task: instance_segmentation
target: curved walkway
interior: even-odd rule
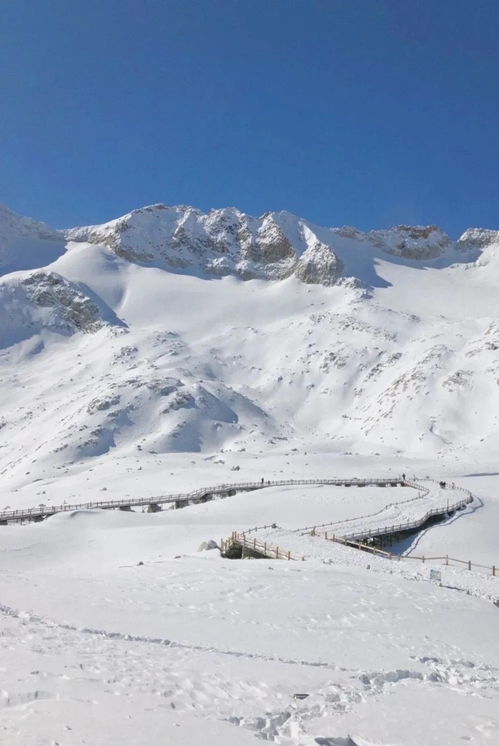
[[[413,530],[425,524],[430,518],[455,512],[473,501],[472,493],[453,484],[442,488],[440,483],[433,480],[425,480],[420,482],[412,481],[403,482],[404,486],[410,487],[417,491],[416,495],[408,499],[390,503],[374,513],[334,522],[303,527],[287,533],[304,536],[309,535],[345,542],[365,542],[381,536],[400,533]],[[278,526],[260,526],[232,535],[239,537],[241,546],[250,548],[255,537],[248,538],[248,534],[253,534],[264,529],[276,529]],[[373,479],[369,484],[378,484]]]
[[[119,500],[103,501],[93,501],[75,504],[64,503],[60,505],[52,506],[42,504],[32,507],[0,512],[0,525],[6,525],[10,522],[37,521],[61,512],[71,512],[76,510],[109,509],[115,509],[128,510],[134,507],[144,507],[153,512],[161,509],[160,505],[173,504],[177,509],[193,504],[207,502],[216,496],[225,497],[232,495],[238,492],[250,491],[279,486],[329,486],[363,487],[368,485],[389,486],[401,486],[405,484],[400,477],[373,477],[371,478],[344,478],[293,480],[261,480],[256,482],[226,483],[205,487],[186,493],[176,493],[157,496],[141,497],[127,497]]]

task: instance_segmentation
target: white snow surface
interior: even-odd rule
[[[475,500],[468,508],[391,548],[407,556],[449,556],[489,567],[498,564],[499,233],[471,228],[456,243],[434,226],[403,226],[365,233],[352,228],[324,228],[282,211],[255,218],[231,208],[204,213],[192,207],[155,205],[102,225],[58,231],[0,208],[0,471],[2,478],[0,510],[136,496],[151,497],[227,481],[407,475],[445,479],[473,492]],[[67,512],[39,524],[0,526],[0,742],[14,746],[152,744],[220,746],[270,741],[287,746],[356,746],[487,745],[499,742],[499,690],[498,579],[483,569],[375,557],[298,530],[321,523],[369,528],[381,520],[411,520],[425,503],[441,504],[443,489],[420,501],[409,488],[372,488],[271,488],[157,514],[92,511]],[[202,543],[273,522],[279,527],[254,533],[308,558],[304,561],[223,560],[217,549],[199,552]],[[442,571],[441,585],[430,577],[431,568]]]
[[[0,280],[0,371],[6,397],[0,414],[1,466],[9,504],[17,501],[23,488],[62,470],[74,471],[103,456],[107,463],[145,454],[266,452],[287,445],[290,450],[403,454],[452,460],[493,458],[498,446],[499,314],[497,233],[474,229],[454,244],[438,229],[398,227],[384,232],[361,233],[353,229],[320,228],[287,213],[271,213],[255,219],[231,208],[204,214],[193,208],[156,206],[139,210],[105,225],[70,230],[55,262],[40,268],[44,235],[62,235],[7,212],[2,231],[5,262],[24,268],[31,258],[33,268],[6,274]],[[343,270],[333,277],[323,265],[313,278],[290,269],[286,263],[298,261],[319,241],[338,257]],[[218,252],[232,257],[227,276],[215,278],[208,266]],[[239,264],[258,249],[258,271],[240,274]],[[278,257],[284,238],[292,247],[294,259]],[[27,253],[16,244],[18,234],[33,242]],[[171,263],[179,252],[186,261],[180,267]]]
[[[314,502],[317,517],[358,512],[360,500],[366,513],[379,504],[383,489],[339,488],[295,491],[270,489],[156,515],[94,511],[58,515],[43,523],[3,528],[0,603],[3,691],[0,732],[6,743],[62,744],[151,743],[159,732],[165,743],[244,744],[257,737],[280,744],[311,746],[322,743],[380,746],[452,743],[494,744],[499,734],[498,701],[499,643],[497,633],[497,610],[487,595],[498,579],[445,567],[441,585],[430,580],[430,568],[417,562],[389,561],[288,529],[269,530],[267,537],[292,550],[311,547],[306,562],[221,560],[218,550],[197,552],[201,541],[228,535],[231,528],[248,529],[266,494],[276,519],[293,527],[301,520],[307,503]],[[466,521],[462,514],[449,528]]]

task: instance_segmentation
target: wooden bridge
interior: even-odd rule
[[[364,487],[370,485],[376,485],[382,487],[393,486],[402,486],[406,484],[400,477],[380,478],[345,478],[294,480],[270,480],[229,484],[227,483],[206,487],[202,487],[188,493],[175,493],[152,497],[127,497],[115,500],[101,501],[94,501],[72,504],[65,503],[53,506],[43,504],[33,507],[0,512],[0,526],[5,526],[10,523],[40,521],[58,513],[82,510],[116,510],[129,511],[135,508],[144,508],[148,512],[159,512],[164,504],[176,509],[195,504],[207,502],[217,497],[222,498],[234,495],[238,492],[252,491],[271,487],[288,486],[325,486]]]
[[[151,513],[161,511],[163,504],[176,509],[207,502],[216,498],[225,498],[240,492],[248,492],[272,487],[305,486],[363,487],[370,486],[388,487],[405,486],[418,490],[418,495],[414,499],[424,497],[430,490],[422,484],[397,477],[374,477],[370,478],[344,478],[293,480],[271,480],[252,482],[226,483],[205,487],[186,493],[173,493],[154,497],[136,498],[128,497],[116,500],[95,501],[73,504],[64,503],[56,506],[41,505],[34,507],[0,512],[0,526],[16,523],[40,521],[59,513],[83,510],[118,510],[129,511],[135,508],[142,508]],[[462,493],[458,499],[449,504],[448,500],[439,507],[432,509],[415,521],[402,522],[396,525],[380,525],[373,529],[348,532],[337,528],[331,529],[336,524],[330,523],[305,527],[296,531],[313,535],[391,559],[416,559],[424,561],[440,560],[447,565],[454,563],[464,564],[471,570],[472,562],[448,557],[431,557],[402,556],[383,551],[376,545],[376,539],[382,537],[393,538],[422,527],[434,517],[442,517],[463,508],[474,499],[470,491],[452,485],[452,490]],[[273,529],[274,525],[258,527],[242,532],[234,531],[229,538],[221,540],[221,551],[226,556],[243,556],[266,557],[270,559],[305,560],[305,555],[297,554],[250,534],[262,529]],[[490,570],[496,576],[496,565],[490,568],[472,563],[478,568]]]
[[[466,560],[462,560],[446,556],[435,557],[408,555],[400,555],[380,549],[376,542],[381,538],[385,538],[392,542],[399,540],[402,536],[424,527],[434,519],[442,518],[464,508],[474,500],[471,492],[453,485],[448,489],[458,493],[458,499],[451,501],[447,499],[440,505],[428,511],[415,520],[409,520],[390,525],[382,521],[374,528],[348,532],[345,526],[328,531],[332,523],[305,527],[291,532],[293,534],[314,536],[389,559],[403,560],[440,561],[445,565],[454,564],[466,566],[468,570],[475,569],[483,569],[491,572],[495,577],[497,566],[486,566]],[[307,555],[305,546],[303,554],[295,553],[270,541],[268,534],[272,535],[272,530],[279,528],[274,524],[253,528],[242,532],[233,531],[227,539],[222,539],[220,548],[223,555],[229,558],[260,557],[271,559],[305,560]],[[430,489],[417,482],[404,482],[404,484],[418,490],[418,499],[429,493]],[[263,531],[267,532],[265,539],[257,534]]]

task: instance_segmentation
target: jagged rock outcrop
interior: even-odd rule
[[[306,283],[311,283],[332,284],[338,280],[342,272],[343,265],[339,257],[330,250],[328,246],[318,240],[317,242],[313,244],[299,257],[294,268],[293,273],[296,277]]]
[[[2,320],[0,327],[0,346],[7,346],[37,334],[44,330],[67,336],[79,332],[91,333],[97,331],[107,323],[98,305],[76,284],[70,282],[55,272],[37,271],[23,276],[11,276],[0,282],[0,305]]]
[[[321,227],[287,212],[269,212],[257,218],[234,208],[215,209],[205,213],[193,207],[181,205],[170,207],[160,203],[135,210],[108,223],[75,228],[62,232],[0,207],[0,265],[7,272],[16,269],[32,269],[49,264],[65,252],[67,240],[70,247],[82,243],[99,244],[107,247],[115,254],[126,261],[156,267],[178,273],[195,274],[202,277],[219,277],[232,275],[245,279],[281,280],[294,276],[305,283],[331,285],[341,280],[370,286],[375,257],[385,254],[412,261],[429,262],[454,251],[457,257],[463,252],[497,243],[496,232],[478,229],[467,231],[456,244],[437,226],[416,226],[400,225],[389,229],[364,232],[350,226],[335,228]],[[364,275],[359,255],[366,266]]]
[[[209,275],[222,276],[233,274],[244,279],[282,279],[294,275],[308,283],[332,284],[340,275],[342,263],[331,247],[317,238],[304,222],[293,216],[294,225],[290,226],[290,220],[283,220],[280,213],[268,213],[259,218],[247,215],[234,208],[214,210],[206,214],[191,207],[155,205],[133,212],[115,221],[100,226],[72,229],[66,233],[70,240],[105,244],[119,256],[128,260],[147,264],[160,262],[165,268],[175,271],[190,268]]]
[[[473,248],[484,248],[491,245],[499,245],[499,231],[479,228],[473,228],[465,231],[459,239],[457,244],[464,249]]]
[[[436,225],[424,226],[414,226],[400,225],[387,230],[370,231],[367,235],[367,239],[387,253],[413,260],[435,259],[452,246],[452,239]]]
[[[390,229],[364,232],[349,226],[338,228],[322,228],[287,212],[270,212],[256,218],[233,208],[218,209],[206,213],[189,206],[169,207],[159,204],[135,210],[118,219],[102,225],[76,228],[66,232],[70,241],[104,244],[119,256],[129,261],[160,266],[171,271],[187,271],[209,276],[235,275],[245,279],[264,279],[277,280],[295,276],[305,283],[331,285],[344,276],[348,255],[361,246],[374,255],[379,252],[414,261],[432,261],[455,246],[450,237],[437,226],[412,226],[400,225]]]
[[[71,329],[89,332],[95,331],[101,327],[103,322],[100,316],[98,307],[83,293],[73,284],[54,272],[36,272],[23,279],[20,286],[25,290],[27,298],[31,300],[35,305],[51,311],[54,319]]]

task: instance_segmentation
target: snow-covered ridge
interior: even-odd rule
[[[42,266],[51,262],[65,250],[65,240],[63,232],[54,229],[42,222],[18,215],[4,206],[0,204],[0,274],[19,269],[29,269]]]
[[[134,210],[105,224],[71,228],[61,232],[29,218],[24,218],[0,205],[0,267],[4,273],[19,269],[34,269],[50,263],[65,253],[67,246],[90,244],[106,246],[117,256],[127,261],[179,273],[210,277],[233,275],[243,279],[281,280],[293,276],[308,284],[332,285],[345,280],[370,286],[373,279],[372,266],[377,257],[394,257],[399,261],[430,263],[447,256],[457,261],[492,244],[497,244],[497,232],[483,229],[470,229],[456,243],[436,225],[424,226],[399,225],[388,229],[363,232],[353,227],[323,227],[285,211],[266,213],[257,218],[232,207],[212,210],[206,213],[191,206],[155,204]]]
[[[131,261],[162,266],[173,271],[190,271],[218,276],[233,274],[244,279],[283,279],[292,275],[307,283],[333,284],[349,273],[346,269],[344,253],[354,252],[361,247],[370,249],[373,254],[382,253],[416,261],[436,259],[453,246],[452,239],[436,226],[401,226],[364,233],[354,228],[323,228],[287,212],[269,212],[260,217],[250,216],[234,208],[217,209],[206,213],[189,206],[169,207],[159,204],[133,211],[118,219],[102,225],[77,228],[67,231],[68,240],[105,244],[119,256]]]
[[[69,240],[105,244],[119,256],[129,261],[161,266],[172,271],[189,271],[215,276],[235,275],[245,279],[283,279],[293,274],[306,283],[332,284],[339,278],[343,264],[330,245],[321,240],[304,221],[285,213],[268,213],[259,218],[249,216],[234,208],[215,210],[205,214],[194,208],[185,206],[169,207],[160,204],[140,209],[103,225],[72,229],[66,233]]]
[[[418,260],[435,259],[452,246],[452,240],[442,229],[435,225],[425,226],[414,226],[400,225],[388,230],[369,231],[366,235],[367,240],[371,240],[375,246],[379,247],[388,253],[405,258]]]
[[[21,216],[12,211],[0,203],[0,250],[2,250],[14,240],[21,237],[35,237],[41,240],[47,240],[58,239],[62,237],[62,232],[54,229],[43,222],[36,221],[28,217]]]

